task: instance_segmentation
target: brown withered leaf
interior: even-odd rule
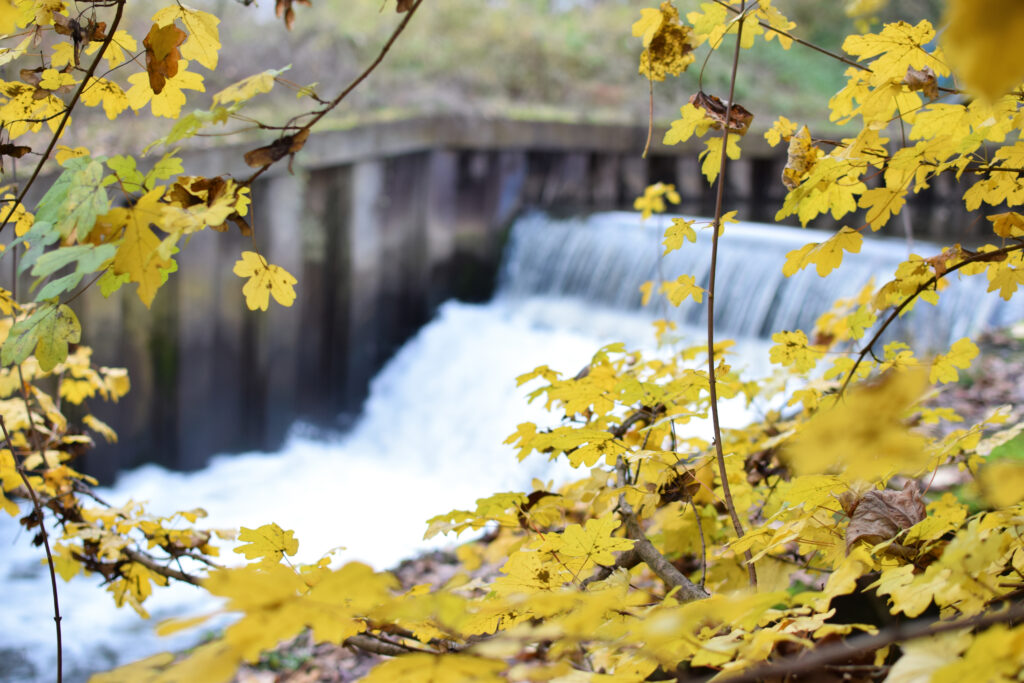
[[[813,144],[808,128],[804,126],[800,131],[790,137],[787,155],[787,162],[782,173],[782,182],[789,190],[793,190],[799,185],[803,178],[813,167],[817,161],[818,155],[818,150]]]
[[[949,268],[963,261],[970,253],[962,248],[960,244],[955,244],[954,246],[944,248],[943,251],[936,255],[925,259],[924,260],[933,270],[937,278],[941,278],[948,272]]]
[[[921,90],[929,100],[936,100],[939,96],[939,92],[937,78],[933,70],[929,66],[925,66],[920,71],[909,66],[903,82],[913,91]]]
[[[398,13],[402,13],[410,11],[414,4],[414,0],[398,0],[396,10]]]
[[[38,87],[41,80],[41,74],[44,69],[43,67],[38,67],[34,69],[21,69],[19,73],[21,81],[30,85]]]
[[[228,185],[224,178],[218,176],[214,178],[181,176],[174,184],[167,195],[171,203],[186,208],[202,204],[212,207],[217,200],[223,196],[227,189]],[[225,232],[229,229],[228,222],[235,224],[243,236],[250,236],[253,228],[236,212],[232,212],[221,224],[208,226],[215,231]]]
[[[293,4],[298,4],[307,6],[311,6],[311,0],[276,0],[275,5],[275,13],[278,18],[283,18],[287,29],[291,31],[295,18]]]
[[[244,155],[245,162],[251,167],[256,168],[270,165],[281,159],[287,155],[294,154],[302,149],[309,134],[309,129],[305,129],[292,136],[284,136],[269,145],[252,150]]]
[[[76,45],[83,42],[102,41],[106,39],[106,23],[90,19],[83,25],[75,19],[55,13],[53,15],[55,33],[72,37]]]
[[[187,34],[172,23],[162,28],[154,23],[143,42],[146,49],[146,67],[149,77],[150,86],[154,94],[161,94],[167,79],[172,78],[177,74],[180,57],[179,46],[185,41]]]
[[[926,517],[925,504],[915,481],[908,481],[902,491],[884,490],[871,490],[859,498],[854,493],[846,492],[840,498],[840,503],[850,520],[846,535],[846,543],[847,553],[857,541],[863,540],[871,544],[877,544],[897,536],[902,531],[909,528]]]
[[[740,105],[735,103],[731,107],[728,118],[728,124],[726,120],[726,106],[719,97],[700,91],[689,98],[689,102],[696,107],[704,109],[708,116],[713,120],[712,127],[720,131],[724,125],[728,125],[728,132],[745,135],[753,119],[753,114]]]
[[[0,144],[0,155],[6,156],[10,156],[14,158],[20,158],[31,151],[31,148],[27,146],[15,145],[9,143]]]

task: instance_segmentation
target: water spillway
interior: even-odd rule
[[[512,298],[533,296],[566,297],[621,310],[641,310],[641,285],[647,281],[671,280],[683,274],[693,275],[697,284],[705,288],[709,280],[711,236],[710,229],[697,230],[698,240],[663,256],[662,236],[670,222],[668,216],[656,216],[642,223],[637,213],[611,212],[580,218],[556,220],[539,213],[524,216],[513,226],[500,277],[499,295]],[[866,238],[859,254],[846,253],[841,267],[822,279],[812,266],[786,278],[781,271],[787,254],[810,242],[824,242],[832,233],[743,222],[727,225],[719,246],[715,319],[717,332],[724,337],[766,338],[776,331],[800,329],[810,332],[819,316],[830,309],[836,299],[853,296],[872,278],[878,286],[892,278],[897,266],[909,256],[906,242],[896,239]],[[886,338],[903,340],[922,351],[941,351],[958,338],[1024,320],[1024,301],[1005,302],[995,292],[987,292],[988,282],[984,275],[963,277],[953,274],[936,307],[921,301],[896,325]],[[687,300],[676,310],[651,298],[650,314],[694,327],[703,325],[706,304]],[[940,252],[936,245],[917,241],[913,252],[926,257]]]

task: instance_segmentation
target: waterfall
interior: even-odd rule
[[[513,225],[499,280],[499,296],[515,299],[533,296],[568,297],[622,310],[641,309],[640,285],[649,280],[673,279],[683,274],[693,275],[698,286],[708,287],[711,238],[710,229],[698,230],[698,239],[663,257],[662,235],[670,217],[657,216],[642,223],[637,213],[601,213],[582,218],[556,220],[537,212],[522,217]],[[894,239],[866,237],[860,253],[846,254],[842,266],[825,278],[819,277],[812,266],[787,278],[781,273],[786,254],[810,242],[824,242],[831,233],[743,222],[727,225],[719,247],[715,318],[718,332],[725,337],[766,337],[779,330],[810,329],[836,299],[854,295],[873,277],[878,286],[891,279],[897,265],[907,257],[906,242]],[[988,282],[984,275],[963,278],[953,274],[936,307],[920,300],[886,337],[904,340],[919,350],[941,350],[960,337],[973,335],[987,328],[1010,325],[1024,318],[1024,301],[1005,302],[995,292],[986,292]],[[651,317],[663,317],[691,326],[703,325],[706,301],[700,305],[688,299],[676,310],[654,298],[649,308]],[[936,245],[916,242],[914,252],[926,257],[940,252]]]

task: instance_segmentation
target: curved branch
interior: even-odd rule
[[[378,55],[368,67],[345,87],[334,99],[330,100],[323,109],[315,113],[310,121],[298,128],[298,130],[291,138],[306,133],[328,113],[334,109],[360,84],[378,67],[421,5],[424,0],[416,0],[384,45]],[[281,160],[279,159],[262,166],[247,179],[240,184],[248,187],[272,165]],[[278,143],[286,138],[278,138]]]
[[[916,290],[905,298],[890,314],[863,349],[859,353],[857,358],[847,375],[838,393],[841,398],[866,355],[873,352],[873,346],[892,322],[923,292],[936,285],[939,280],[967,265],[974,263],[994,260],[998,257],[1017,251],[1024,250],[1024,243],[988,252],[977,253],[950,267],[940,275],[938,274],[918,286]]]

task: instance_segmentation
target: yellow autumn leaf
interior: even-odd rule
[[[979,473],[979,483],[984,497],[993,507],[998,508],[1008,507],[1017,503],[1024,499],[1024,463],[1011,460],[1005,460],[986,463]]]
[[[59,42],[53,46],[53,52],[50,59],[50,66],[54,69],[59,69],[69,64],[74,64],[75,58],[75,53],[74,46],[69,42]]]
[[[925,388],[925,377],[923,371],[908,370],[890,373],[875,383],[850,390],[839,401],[815,414],[786,446],[784,458],[796,475],[838,472],[850,480],[874,480],[899,473],[914,474],[930,463],[924,439],[907,428],[903,421],[908,410],[921,396]]]
[[[68,159],[77,158],[85,156],[90,156],[90,151],[85,147],[81,146],[74,148],[64,145],[58,145],[55,157],[58,164],[63,165]]]
[[[903,209],[905,202],[906,186],[893,188],[887,187],[872,188],[863,193],[858,202],[858,207],[868,209],[865,213],[865,219],[870,225],[872,231],[877,231],[885,225],[889,220]]]
[[[954,70],[968,88],[991,101],[1018,86],[1024,77],[1024,43],[1019,39],[1024,33],[1024,5],[1016,0],[949,0],[944,18],[945,29],[942,36],[943,47]]]
[[[189,62],[181,59],[178,63],[178,72],[174,77],[166,80],[164,87],[159,94],[154,94],[151,87],[148,73],[142,72],[132,74],[127,78],[131,86],[126,93],[127,100],[132,109],[137,111],[149,104],[154,116],[160,116],[174,119],[179,117],[182,107],[187,103],[187,98],[183,91],[187,89],[204,92],[203,76],[187,70]]]
[[[716,136],[705,140],[705,150],[700,153],[699,157],[702,161],[701,172],[707,179],[709,183],[714,183],[721,167],[722,137]],[[738,142],[741,136],[730,132],[727,137],[726,154],[729,159],[739,160],[741,152]]]
[[[693,219],[673,218],[672,224],[665,230],[663,244],[665,247],[664,255],[680,248],[685,240],[695,243],[697,238],[696,232],[692,227],[695,221]]]
[[[252,75],[233,84],[216,93],[213,97],[214,106],[222,105],[226,103],[246,101],[258,94],[269,92],[273,87],[275,77],[283,70],[267,70],[258,74]]]
[[[138,49],[137,40],[124,30],[117,30],[104,53],[104,57],[107,61],[110,68],[112,69],[122,64],[128,60],[128,55],[135,53]],[[92,41],[83,51],[88,55],[93,55],[103,43],[97,41]]]
[[[977,356],[979,352],[978,348],[969,338],[961,338],[952,345],[949,353],[937,355],[933,362],[929,375],[929,382],[934,383],[947,383],[957,381],[958,377],[957,368],[965,369],[970,367],[971,360]]]
[[[773,147],[777,145],[782,141],[789,141],[794,133],[797,131],[797,124],[791,121],[784,116],[780,116],[773,124],[771,128],[765,132],[764,136],[769,145]]]
[[[1015,238],[1024,237],[1024,216],[1016,212],[1007,212],[988,216],[987,219],[993,223],[993,230],[996,235],[1005,238]]]
[[[691,275],[681,275],[674,281],[667,281],[663,282],[660,289],[674,306],[679,306],[685,299],[689,297],[693,298],[695,302],[701,303],[703,294],[705,290],[695,284],[695,278]]]
[[[181,48],[181,54],[185,59],[194,60],[211,70],[217,69],[219,51],[221,47],[218,25],[221,19],[209,13],[179,4],[173,4],[159,11],[152,16],[152,21],[162,28],[179,19],[190,36]]]
[[[102,104],[103,108],[108,119],[113,120],[123,111],[129,107],[130,103],[125,93],[117,83],[103,78],[91,78],[88,85],[82,90],[81,101],[87,106],[93,107]]]
[[[799,329],[794,331],[781,331],[772,335],[772,340],[776,344],[769,349],[769,357],[771,362],[785,367],[792,365],[797,372],[805,373],[813,369],[824,353],[824,349],[810,344],[805,333]]]
[[[466,654],[450,654],[438,655],[422,653],[416,653],[395,658],[378,665],[363,679],[364,683],[392,683],[396,681],[407,681],[411,683],[463,683],[470,681],[477,683],[502,683],[505,679],[498,674],[506,669],[506,663]]]
[[[163,187],[149,191],[130,209],[114,208],[105,216],[113,225],[124,227],[124,235],[114,259],[113,272],[117,275],[128,275],[129,281],[138,283],[138,296],[148,308],[151,304],[157,291],[166,277],[164,272],[172,267],[173,262],[160,257],[158,253],[161,241],[150,228],[150,224],[159,224],[162,218],[164,207],[159,201],[163,194]]]
[[[244,251],[240,260],[236,262],[233,271],[235,275],[248,279],[242,290],[249,310],[268,310],[269,300],[271,294],[279,304],[287,307],[292,305],[296,297],[294,285],[298,282],[293,276],[281,267],[269,263],[256,252]]]
[[[52,68],[44,70],[40,76],[39,87],[48,90],[56,90],[64,86],[70,86],[75,84],[75,78],[69,73],[64,73]]]
[[[703,136],[715,121],[707,113],[705,109],[694,106],[691,102],[680,108],[680,118],[671,122],[670,127],[663,137],[663,144],[672,145],[687,141],[692,135]]]
[[[290,530],[286,531],[275,523],[270,523],[254,529],[241,527],[239,537],[245,544],[235,548],[234,552],[242,554],[249,560],[260,558],[262,564],[277,564],[285,555],[294,556],[298,549],[298,540],[294,538],[294,532]]]
[[[570,524],[562,534],[549,534],[540,549],[555,552],[566,566],[577,578],[581,578],[581,573],[598,565],[613,565],[616,559],[612,552],[630,550],[633,546],[633,540],[611,536],[621,524],[614,514],[609,513],[596,519],[586,520],[585,527],[577,524]]]

